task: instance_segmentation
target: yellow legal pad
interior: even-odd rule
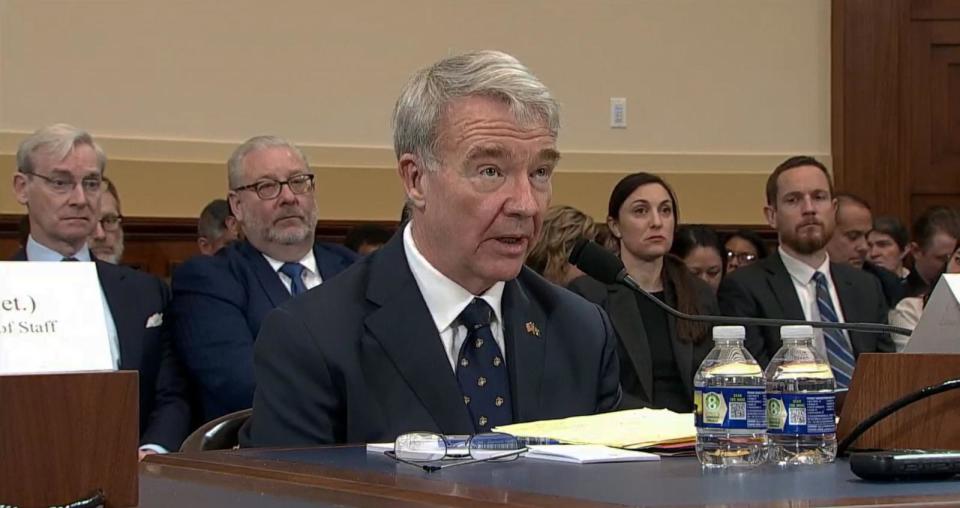
[[[694,444],[696,437],[693,414],[679,414],[666,410],[636,409],[601,414],[515,424],[497,427],[492,430],[511,434],[519,437],[546,438],[570,444],[596,444],[629,449],[639,449],[665,445]]]

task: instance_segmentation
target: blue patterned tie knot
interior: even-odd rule
[[[456,371],[464,402],[467,406],[477,432],[488,432],[494,427],[512,423],[512,407],[510,401],[510,386],[509,375],[500,349],[494,338],[490,325],[493,317],[493,309],[483,299],[475,298],[460,314],[459,321],[467,330],[467,335],[459,352]]]
[[[306,287],[302,277],[303,272],[306,268],[300,263],[286,262],[280,267],[279,271],[288,276],[291,280],[291,286],[290,291],[292,296],[296,296],[306,291]]]
[[[855,358],[853,354],[851,345],[841,330],[833,328],[824,328],[823,333],[828,359],[831,365],[838,387],[845,388],[849,386],[855,366]],[[839,323],[839,317],[833,304],[827,278],[822,272],[816,271],[812,278],[816,285],[816,295],[818,311],[822,322]]]

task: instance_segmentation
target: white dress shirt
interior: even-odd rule
[[[305,256],[298,262],[305,267],[301,275],[305,286],[307,290],[314,288],[322,283],[322,278],[319,273],[316,260],[312,247]],[[279,277],[288,292],[291,291],[292,281],[290,277],[279,271],[284,262],[272,258],[265,254],[261,253]]]
[[[491,325],[491,331],[504,359],[506,359],[502,324],[501,303],[504,286],[504,282],[497,282],[482,295],[474,295],[464,288],[441,273],[426,260],[417,248],[414,241],[409,223],[403,232],[403,244],[408,264],[437,329],[444,349],[451,366],[455,373],[460,349],[467,337],[467,329],[457,320],[460,314],[477,296],[487,302],[493,310],[494,315]]]
[[[77,252],[71,256],[65,256],[37,242],[30,235],[25,249],[27,261],[52,262],[60,262],[66,257],[72,257],[79,261],[88,262],[92,261],[89,249],[86,244]],[[98,278],[98,286],[101,297],[103,311],[112,362],[115,370],[119,368],[120,359],[119,342],[116,326],[104,292]]]
[[[804,319],[808,321],[822,321],[817,304],[816,282],[811,279],[816,271],[822,272],[826,277],[832,303],[839,322],[844,324],[845,320],[831,272],[829,255],[825,253],[825,259],[821,265],[815,269],[785,252],[781,246],[778,250],[786,270],[790,275],[804,314]],[[814,345],[826,358],[827,353],[822,329],[815,327],[815,334]],[[849,337],[844,329],[842,332],[850,348]]]

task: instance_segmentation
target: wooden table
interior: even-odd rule
[[[848,505],[900,506],[941,506],[960,505],[960,481],[888,484],[863,482],[852,475],[846,460],[828,465],[786,469],[769,465],[745,471],[704,471],[693,458],[666,458],[657,463],[635,463],[580,465],[522,459],[513,462],[474,464],[429,474],[356,446],[306,449],[222,451],[149,457],[140,467],[140,507],[228,506],[237,508],[275,506],[291,507],[335,505],[362,506],[423,506],[427,505],[482,506],[500,505],[535,506],[769,506],[810,507]]]

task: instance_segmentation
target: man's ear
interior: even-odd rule
[[[763,213],[766,220],[769,226],[775,229],[777,228],[776,223],[776,208],[773,206],[768,204],[763,207]]]
[[[16,171],[13,176],[13,190],[18,204],[26,206],[28,203],[28,199],[27,190],[28,178],[26,174]]]
[[[424,176],[428,170],[425,165],[424,161],[419,157],[413,154],[405,153],[400,158],[398,162],[398,173],[401,179],[408,200],[414,208],[422,209],[426,203],[425,180]]]
[[[923,254],[923,250],[917,242],[910,242],[908,252],[911,253],[915,258],[917,254]]]

